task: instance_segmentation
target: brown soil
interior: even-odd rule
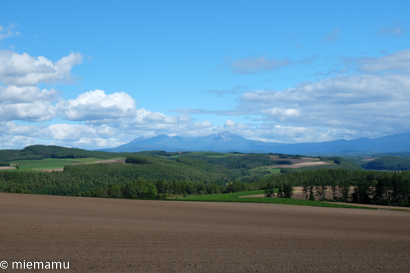
[[[1,168],[0,166],[0,170],[4,170],[17,169],[15,167],[9,166],[2,166]]]
[[[409,213],[400,211],[323,208],[270,204],[145,201],[30,195],[0,193],[0,260],[11,261],[70,261],[70,272],[409,272],[410,268],[410,220]]]

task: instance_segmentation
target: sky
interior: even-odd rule
[[[229,1],[156,1],[36,1],[4,0],[0,9],[0,149],[20,149],[32,144],[43,144],[92,149],[115,147],[129,142],[136,138],[162,135],[190,137],[202,136],[227,131],[254,140],[289,143],[316,142],[367,137],[372,138],[410,132],[410,2],[406,0],[320,1]]]

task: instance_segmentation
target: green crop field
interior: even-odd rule
[[[304,200],[284,198],[277,198],[255,197],[248,197],[242,198],[239,196],[246,196],[259,194],[263,194],[265,190],[258,190],[256,191],[252,191],[240,192],[225,194],[203,195],[191,196],[179,199],[174,199],[181,201],[190,201],[213,202],[237,202],[260,203],[282,204],[291,205],[313,206],[324,207],[349,208],[374,209],[372,208],[340,204],[326,203],[327,202]]]
[[[251,172],[256,173],[261,173],[270,172],[267,174],[265,175],[274,174],[278,174],[280,173],[280,169],[278,168],[269,168],[266,166],[260,166],[262,167],[258,167],[250,170]]]

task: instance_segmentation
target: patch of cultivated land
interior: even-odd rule
[[[327,208],[268,204],[159,201],[151,201],[45,196],[0,193],[0,260],[11,261],[70,261],[70,272],[410,272],[410,217],[408,212],[395,211]]]
[[[297,159],[287,158],[279,158],[279,156],[271,156],[269,157],[273,160],[284,160],[291,161],[293,165],[287,164],[283,164],[275,165],[267,167],[268,168],[293,168],[308,167],[322,165],[332,165],[332,163],[321,161],[320,162],[318,158],[313,158],[305,157]]]
[[[41,169],[42,172],[50,172],[50,173],[54,171],[56,171],[60,172],[64,171],[64,168],[58,168],[54,169]]]
[[[314,158],[304,157],[295,159],[293,158],[281,158],[278,156],[268,156],[273,160],[285,160],[290,161],[293,163],[291,164],[307,163],[305,162],[319,161],[319,159],[318,158]]]
[[[13,166],[2,166],[1,168],[0,166],[0,170],[13,170],[17,169]]]
[[[123,158],[122,159],[118,159],[106,160],[98,161],[94,163],[109,163],[107,164],[116,163],[125,163],[125,160],[127,159]]]
[[[313,162],[308,162],[293,164],[292,165],[286,164],[282,164],[270,166],[267,168],[295,168],[308,167],[322,165],[331,165],[333,164],[328,162],[322,161],[311,161]]]
[[[364,161],[369,162],[379,158],[380,157],[374,157],[372,158],[363,159],[360,161]]]

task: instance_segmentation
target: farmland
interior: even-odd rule
[[[410,246],[410,218],[408,212],[379,210],[364,210],[249,203],[154,201],[52,196],[0,193],[0,226],[2,233],[0,240],[1,260],[10,261],[70,261],[70,272],[295,272],[408,272],[410,265],[408,250]]]
[[[86,151],[52,148],[41,155],[36,147],[5,153],[5,158],[19,158],[10,162],[20,169],[0,171],[0,229],[5,236],[0,236],[0,252],[4,261],[70,261],[70,270],[76,272],[268,272],[276,271],[281,272],[407,272],[409,267],[408,250],[410,246],[409,212],[398,206],[410,206],[410,173],[364,171],[359,166],[339,158],[320,158],[280,155],[197,152],[168,153],[163,151],[155,151],[130,154],[109,154]],[[282,163],[287,166],[320,162],[329,164],[289,169],[271,167]],[[295,186],[303,186],[296,189],[293,198],[279,198],[279,192]],[[315,192],[313,200],[305,200],[301,188],[308,188]],[[382,210],[369,204],[396,206]],[[265,191],[275,192],[274,198],[264,198]],[[336,195],[329,188],[323,196],[320,192],[330,184]],[[43,172],[65,168],[60,172]]]
[[[349,205],[323,202],[318,201],[302,200],[303,198],[292,199],[284,198],[264,198],[264,193],[263,189],[258,191],[251,191],[231,193],[224,194],[206,195],[202,195],[189,197],[181,199],[176,199],[182,201],[190,201],[213,202],[231,202],[254,203],[264,203],[277,204],[288,205],[311,206],[323,207],[352,208],[361,208],[368,209],[368,207],[353,206]]]

